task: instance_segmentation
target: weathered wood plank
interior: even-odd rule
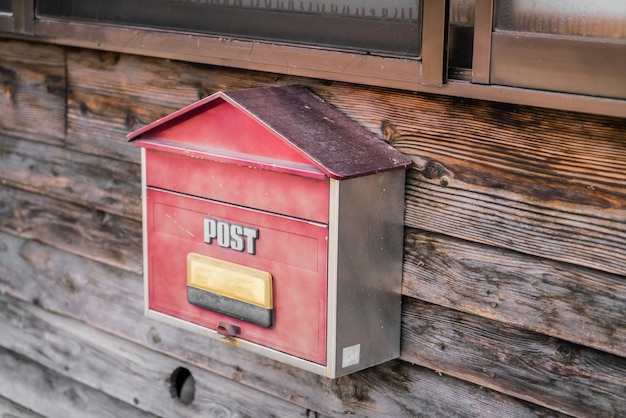
[[[612,118],[422,94],[413,94],[381,89],[355,88],[341,83],[328,87],[314,87],[317,93],[372,131],[376,130],[397,148],[413,157],[415,163],[408,180],[406,225],[486,244],[620,274],[626,272],[626,119]]]
[[[524,196],[495,191],[491,189],[478,189],[455,178],[449,187],[445,187],[432,180],[426,179],[412,170],[407,190],[406,224],[415,227],[472,241],[617,274],[626,274],[626,211],[618,208],[601,210],[591,206],[565,209],[546,203],[528,202]],[[530,188],[535,187],[533,181],[525,183]]]
[[[575,416],[583,417],[594,416],[621,417],[626,415],[626,359],[543,335],[534,333],[500,323],[413,299],[405,298],[403,302],[403,348],[402,359],[505,393]]]
[[[82,418],[87,417],[106,417],[110,418],[129,417],[150,418],[156,415],[146,413],[128,404],[110,397],[98,390],[84,385],[43,366],[24,356],[4,348],[0,346],[0,392],[22,406],[29,408],[32,412],[19,407],[7,415],[2,414],[2,403],[0,397],[0,416],[8,418],[18,417],[31,418],[44,416],[51,417]],[[45,350],[45,342],[40,347]],[[2,336],[9,338],[9,333]]]
[[[116,266],[122,269],[138,272],[142,272],[142,261],[141,257],[142,239],[140,222],[107,213],[98,209],[93,209],[0,184],[0,230],[48,243],[63,250]]]
[[[0,329],[3,336],[0,346],[19,355],[17,361],[9,359],[7,378],[17,372],[11,366],[18,368],[25,363],[25,357],[59,374],[135,407],[139,411],[167,417],[200,417],[220,415],[249,417],[256,416],[295,417],[305,416],[306,411],[288,402],[253,391],[233,381],[179,361],[95,329],[78,321],[47,312],[33,305],[21,302],[9,296],[0,296]],[[171,372],[180,367],[186,367],[195,378],[195,397],[191,404],[185,405],[170,396],[170,380]]]
[[[34,303],[46,309],[79,319],[141,345],[193,364],[252,388],[289,401],[302,407],[328,416],[351,415],[377,417],[416,416],[413,412],[427,416],[484,416],[486,411],[495,415],[516,417],[557,416],[561,414],[458,380],[445,377],[405,362],[393,362],[350,376],[332,381],[276,362],[242,350],[237,350],[225,344],[157,322],[143,316],[143,292],[141,278],[137,275],[57,250],[39,243],[0,233],[0,291]]]
[[[279,82],[286,83],[295,78],[264,73],[239,70],[223,70],[210,66],[113,53],[85,50],[69,50],[67,54],[68,74],[72,89],[68,102],[68,124],[67,141],[70,147],[88,153],[107,156],[128,161],[138,161],[139,151],[132,145],[125,142],[125,135],[136,129],[219,90],[252,87],[263,85],[273,85]]]
[[[235,69],[226,69],[213,66],[131,55],[82,49],[72,49],[67,52],[68,72],[73,89],[96,95],[127,97],[131,103],[151,103],[171,112],[194,102],[220,90],[255,87],[262,85],[282,84],[298,78],[283,75]],[[150,119],[142,122],[147,123],[154,121]]]
[[[65,134],[65,120],[67,84],[65,66],[65,48],[57,46],[0,39],[0,133],[56,144],[62,144]]]
[[[626,357],[626,278],[529,256],[501,249],[472,243],[409,228],[405,237],[405,252],[403,294],[436,304],[488,318]]]
[[[93,156],[54,146],[23,140],[18,140],[0,135],[0,178],[3,184],[45,195],[109,213],[141,221],[141,174],[139,165],[106,158]]]
[[[36,413],[5,398],[0,395],[0,417],[5,418],[43,418],[43,416]]]

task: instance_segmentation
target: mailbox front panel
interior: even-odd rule
[[[214,330],[223,322],[240,328],[239,338],[322,365],[326,362],[327,267],[328,239],[328,225],[148,187],[146,191],[148,223],[148,309]],[[200,307],[205,296],[208,304],[228,300],[233,311],[227,314]],[[203,275],[205,270],[216,276],[208,285]],[[271,300],[271,305],[259,306],[264,304],[254,300]],[[212,287],[218,288],[217,295],[212,292]],[[269,281],[269,290],[263,290]]]

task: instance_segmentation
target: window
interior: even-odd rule
[[[15,34],[57,44],[108,50],[209,64],[419,91],[620,116],[626,115],[626,0],[593,1],[584,0],[348,0],[0,0],[0,32],[7,36]]]
[[[37,5],[37,17],[79,19],[92,22],[131,25],[221,35],[251,39],[284,42],[361,51],[368,53],[415,57],[420,55],[421,19],[420,0],[390,0],[383,2],[376,0],[353,1],[349,0],[319,0],[313,1],[277,0],[65,0],[38,0]]]
[[[622,0],[604,0],[600,2],[595,2],[576,0],[553,0],[540,2],[528,0],[499,0],[496,27],[501,30],[587,37],[626,39],[626,3]]]
[[[475,0],[450,0],[449,23],[449,74],[449,78],[466,78],[463,74],[464,70],[471,70],[472,66],[473,45],[474,37],[475,7]]]
[[[11,13],[12,11],[12,0],[0,0],[0,13]]]
[[[592,2],[585,0],[498,0],[496,4],[495,22],[491,42],[491,83],[514,86],[626,99],[626,0],[605,0],[601,2]]]

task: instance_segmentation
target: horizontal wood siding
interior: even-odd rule
[[[409,296],[534,331],[626,357],[626,319],[619,307],[626,306],[626,281],[620,276],[517,253],[509,250],[473,243],[429,232],[408,228],[406,235],[404,288],[403,293]]]
[[[396,91],[142,57],[0,39],[0,357],[0,410],[20,417],[69,416],[411,416],[626,416],[626,120]],[[337,380],[329,380],[143,317],[140,166],[138,149],[124,140],[127,133],[218,90],[293,83],[303,84],[414,160],[407,179],[402,339],[402,358]],[[178,365],[190,369],[197,382],[196,399],[187,407],[170,397],[168,377]]]

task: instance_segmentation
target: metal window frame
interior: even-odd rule
[[[445,80],[447,36],[449,0],[423,0],[422,60],[373,55],[312,47],[177,32],[162,30],[64,21],[49,19],[35,19],[34,0],[13,0],[13,16],[0,16],[0,31],[4,37],[95,49],[246,69],[429,93],[611,116],[626,117],[626,100],[586,94],[543,90],[546,86],[511,86],[512,82],[500,75],[503,61],[494,56],[494,49],[499,50],[502,35],[493,31],[495,0],[476,0],[476,12],[472,82],[457,80]],[[517,57],[510,57],[507,65],[514,69],[526,63],[513,61]]]
[[[473,51],[472,70],[472,82],[482,84],[490,84],[491,41],[491,34],[493,29],[494,13],[494,0],[475,0],[475,7],[474,47]]]
[[[560,36],[525,33],[504,32],[494,31],[491,37],[492,47],[490,77],[491,83],[519,87],[607,97],[618,99],[626,99],[626,42],[614,40],[599,40]]]
[[[12,14],[7,14],[3,13],[1,14],[0,15],[0,32],[11,32],[13,31],[14,23],[14,19]]]
[[[626,41],[618,40],[500,30],[496,29],[497,0],[476,0],[476,21],[474,43],[474,55],[472,81],[478,83],[548,91],[601,97],[622,100],[626,98]]]

